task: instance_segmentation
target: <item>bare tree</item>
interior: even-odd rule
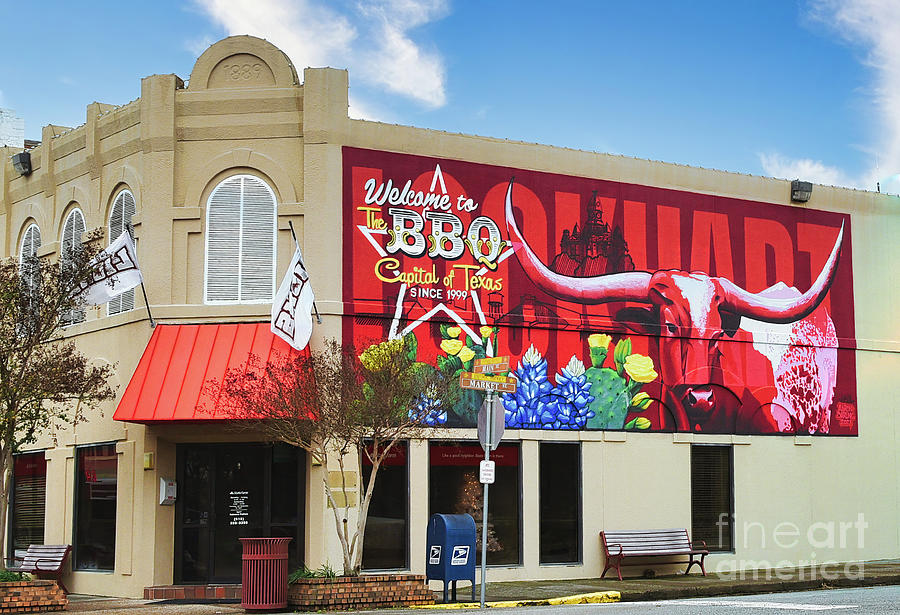
[[[83,307],[83,291],[91,284],[94,271],[92,260],[96,255],[99,234],[92,234],[85,245],[79,244],[62,255],[59,263],[32,255],[0,261],[0,528],[5,528],[11,486],[13,455],[24,445],[33,443],[44,430],[75,423],[87,416],[103,402],[114,398],[115,394],[108,381],[114,370],[114,365],[93,363],[77,349],[73,341],[65,339],[63,324],[80,319]],[[0,550],[5,548],[2,537],[6,533],[0,530]]]
[[[411,334],[406,337],[371,345],[359,354],[356,347],[328,339],[322,349],[299,355],[275,358],[264,365],[253,355],[247,367],[229,370],[221,382],[209,382],[211,398],[217,400],[217,410],[234,419],[239,428],[254,430],[273,441],[281,441],[300,447],[325,468],[323,483],[342,548],[344,575],[357,575],[360,571],[368,510],[379,468],[398,441],[423,437],[434,417],[452,404],[449,397],[453,388],[445,375],[433,367],[416,361],[417,339]],[[349,481],[348,454],[361,461],[364,455],[372,465],[368,481],[361,481],[361,498],[355,527],[351,528],[348,522],[351,506],[348,498],[339,499],[328,478],[329,461],[335,462],[340,471],[341,491],[345,496]]]

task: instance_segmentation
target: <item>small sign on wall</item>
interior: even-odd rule
[[[176,501],[177,489],[176,480],[160,477],[160,505],[168,505],[166,506],[174,505]]]

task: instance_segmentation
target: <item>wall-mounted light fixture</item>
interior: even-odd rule
[[[811,196],[812,188],[812,183],[803,181],[796,179],[791,182],[791,202],[807,202]]]
[[[27,176],[32,173],[32,168],[30,154],[29,152],[21,152],[12,156],[12,160],[14,168],[20,175]]]

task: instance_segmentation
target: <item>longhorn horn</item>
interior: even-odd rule
[[[775,323],[790,323],[804,318],[814,311],[828,292],[834,279],[841,250],[844,227],[842,223],[836,242],[826,263],[812,286],[798,298],[778,298],[766,297],[758,293],[751,293],[724,278],[718,278],[725,293],[722,309],[761,321]]]
[[[584,304],[597,304],[616,301],[650,302],[649,295],[649,284],[652,274],[645,272],[623,272],[583,278],[566,276],[554,272],[541,262],[525,241],[520,232],[515,221],[512,199],[513,180],[511,178],[506,196],[505,213],[508,232],[516,255],[525,272],[538,287],[557,298]]]

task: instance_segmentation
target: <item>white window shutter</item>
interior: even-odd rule
[[[258,178],[248,175],[238,175],[225,180],[214,189],[208,201],[207,213],[206,302],[271,302],[274,288],[274,268],[276,203],[274,194],[267,184]]]
[[[39,227],[35,224],[31,224],[27,229],[23,237],[22,244],[20,251],[20,270],[21,274],[31,290],[36,289],[40,282],[39,278],[40,274],[39,265],[31,261],[26,264],[25,260],[36,256],[41,244],[41,236]]]
[[[275,207],[275,199],[268,186],[257,178],[248,176],[244,178],[241,239],[242,252],[241,257],[241,301],[271,301],[273,294],[273,270]]]
[[[80,210],[76,209],[69,214],[64,225],[61,250],[61,260],[64,262],[71,257],[74,252],[81,247],[82,236],[86,228],[84,218]],[[85,314],[82,309],[73,309],[62,315],[62,324],[66,325],[84,322]]]
[[[133,239],[132,219],[136,211],[135,201],[131,192],[123,189],[115,199],[109,221],[109,241],[112,242],[127,230]],[[133,288],[119,295],[108,302],[107,313],[111,315],[134,309],[135,292]]]
[[[240,247],[240,230],[242,178],[237,176],[225,180],[215,188],[209,198],[207,210],[207,223],[206,294],[206,301],[211,302],[237,302],[239,297]]]
[[[27,229],[23,237],[22,245],[20,251],[20,262],[26,258],[35,256],[41,245],[41,235],[39,227],[35,224],[31,224]]]

